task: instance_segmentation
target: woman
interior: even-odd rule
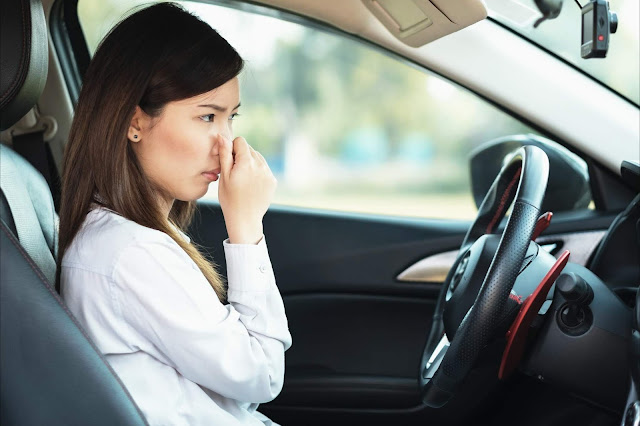
[[[105,37],[87,70],[65,153],[63,173],[57,288],[152,425],[205,425],[274,424],[256,410],[258,403],[273,400],[283,387],[284,352],[292,345],[284,309],[270,263],[261,223],[277,184],[264,158],[241,138],[233,138],[232,123],[240,106],[237,77],[244,63],[235,50],[213,29],[178,6],[165,3],[142,9],[122,21]],[[228,273],[228,292],[213,266],[183,234],[194,213],[195,201],[206,193],[209,184],[219,178],[219,199],[229,238],[223,241]]]

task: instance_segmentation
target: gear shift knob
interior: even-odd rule
[[[562,273],[556,282],[556,287],[568,303],[573,304],[587,306],[593,299],[593,291],[589,285],[583,278],[572,272],[568,273]]]

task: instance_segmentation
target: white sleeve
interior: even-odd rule
[[[223,305],[201,272],[173,240],[137,241],[123,250],[114,268],[113,282],[120,289],[118,299],[123,319],[157,349],[159,359],[177,370],[185,377],[223,396],[245,402],[258,403],[267,402],[275,398],[281,390],[284,378],[284,351],[292,345],[282,299],[275,282],[264,236],[260,243],[253,245],[224,243],[229,275],[228,305]]]

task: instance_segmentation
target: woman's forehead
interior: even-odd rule
[[[220,106],[232,108],[239,103],[239,86],[237,76],[222,85],[210,91],[188,98],[176,102],[178,103],[190,106],[195,106],[205,104],[216,104]]]

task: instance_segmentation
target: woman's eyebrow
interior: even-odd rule
[[[203,105],[198,105],[198,107],[204,107],[211,108],[217,111],[224,112],[228,111],[226,110],[228,109],[214,104],[205,104]],[[241,103],[237,103],[239,104],[234,108],[232,110],[238,109],[241,105]]]

